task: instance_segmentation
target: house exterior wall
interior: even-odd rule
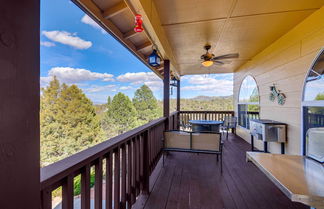
[[[238,69],[234,74],[234,106],[237,117],[237,105],[240,86],[244,78],[248,75],[254,76],[259,88],[260,98],[260,118],[265,119],[270,119],[288,123],[288,141],[286,145],[286,153],[291,154],[302,154],[302,125],[301,108],[302,94],[304,85],[304,81],[309,70],[314,60],[324,45],[324,6],[308,17],[294,28],[284,35],[258,54],[245,64]],[[282,106],[269,100],[269,85],[276,84],[277,88],[287,96],[286,103]],[[248,142],[250,142],[249,130],[238,126],[236,133]],[[280,153],[280,145],[276,143],[268,143],[268,150],[273,153]],[[263,143],[255,139],[255,147],[263,150]]]
[[[40,94],[39,79],[39,38],[40,34],[39,30],[40,0],[26,0],[22,1],[1,1],[0,14],[0,102],[0,209],[15,209],[22,208],[35,209],[40,207],[40,176],[39,119],[39,98]]]

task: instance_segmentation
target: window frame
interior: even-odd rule
[[[259,86],[256,80],[252,75],[249,74],[245,76],[240,85],[240,86],[237,99],[237,108],[238,116],[239,118],[239,105],[258,105],[259,109],[258,119],[260,116],[260,108],[261,110],[260,101],[260,93]],[[258,94],[258,102],[240,102],[240,95],[242,88],[243,82],[249,77],[251,77],[256,85],[257,90]],[[247,125],[247,127],[245,127],[239,124],[240,120],[238,119],[238,126],[240,127],[248,130],[249,129]]]
[[[310,107],[324,107],[324,100],[314,101],[305,101],[305,92],[307,83],[307,79],[311,70],[312,70],[316,63],[323,54],[324,57],[324,47],[320,49],[316,56],[313,60],[310,67],[308,69],[305,76],[303,85],[301,106],[301,146],[301,153],[302,155],[306,155],[306,135],[307,129],[306,131],[305,114],[305,110]]]

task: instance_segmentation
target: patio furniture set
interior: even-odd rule
[[[237,118],[232,116],[225,116],[224,121],[210,120],[189,120],[189,124],[185,124],[182,122],[180,122],[180,130],[173,130],[165,131],[164,136],[163,147],[164,153],[171,151],[185,152],[202,153],[216,154],[217,158],[217,161],[221,161],[220,168],[222,173],[222,149],[223,145],[222,138],[222,133],[226,133],[226,137],[228,140],[228,131],[231,129],[233,133],[237,124]],[[164,154],[163,156],[163,163],[164,161]]]

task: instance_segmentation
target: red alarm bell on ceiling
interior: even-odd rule
[[[138,14],[136,14],[135,17],[135,24],[134,31],[137,32],[142,32],[144,30],[142,24],[143,24],[143,20],[142,15]]]

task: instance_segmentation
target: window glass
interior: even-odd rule
[[[254,102],[258,103],[259,101],[259,94],[258,90],[257,85],[253,77],[249,76],[247,76],[243,81],[241,87],[239,95],[239,103],[249,103]]]
[[[304,148],[304,155],[306,150],[306,135],[307,131],[311,128],[324,127],[324,50],[317,59],[313,66],[309,71],[308,75],[305,82],[304,96],[303,109],[303,126]]]
[[[304,107],[304,124],[306,129],[318,127],[324,127],[324,107],[306,107],[308,106]]]
[[[249,76],[247,76],[243,81],[240,90],[239,96],[238,113],[238,124],[242,127],[249,129],[249,125],[250,119],[259,119],[259,94],[257,85],[253,77]]]
[[[304,101],[315,101],[324,100],[324,52],[322,52],[322,53],[319,57],[310,71],[306,80],[304,95]]]

